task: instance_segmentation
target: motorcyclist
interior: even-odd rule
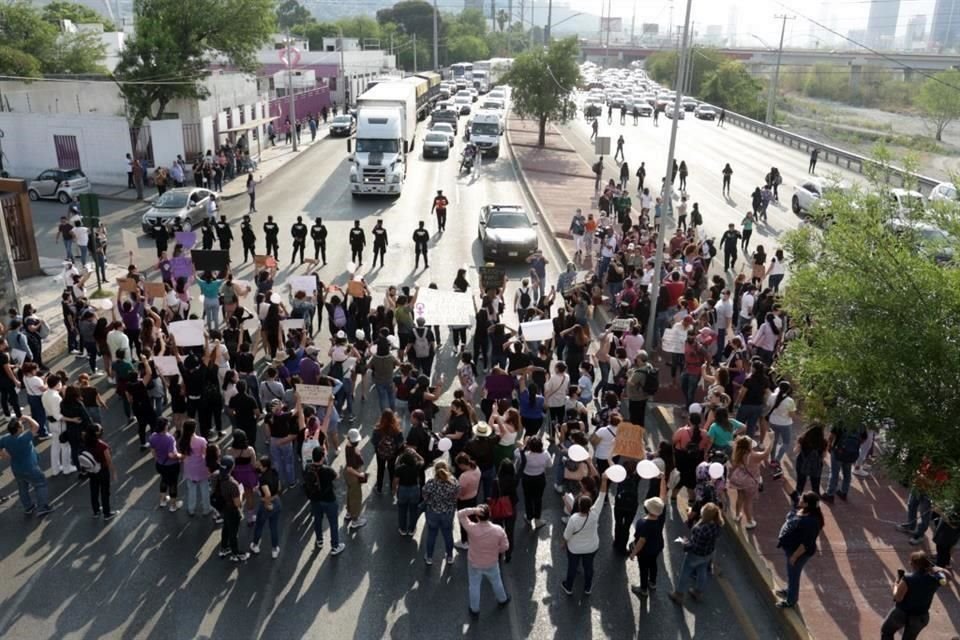
[[[472,170],[478,151],[477,145],[473,142],[469,142],[465,147],[463,153],[460,167],[460,171],[463,172],[464,168],[468,168]]]

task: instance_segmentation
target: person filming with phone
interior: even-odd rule
[[[929,610],[937,590],[947,582],[942,569],[934,565],[927,554],[921,550],[911,554],[910,559],[911,572],[907,573],[902,569],[898,571],[898,576],[893,589],[894,608],[888,613],[881,628],[881,640],[893,640],[898,631],[903,630],[902,640],[914,640],[929,623]]]

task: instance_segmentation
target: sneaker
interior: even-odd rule
[[[908,523],[897,524],[896,529],[901,532],[911,534],[914,532],[915,528],[914,524]]]
[[[406,530],[402,529],[398,529],[398,533],[402,536],[407,536],[408,532]]]
[[[924,536],[915,536],[910,538],[909,543],[910,544],[916,546],[922,544],[924,540]],[[37,515],[40,515],[39,511]]]
[[[54,511],[54,507],[48,505],[44,507],[39,508],[36,512],[36,517],[42,517]]]
[[[649,589],[652,591],[654,591],[657,589],[657,585],[655,581],[650,581],[649,585]]]
[[[230,561],[237,563],[244,562],[249,559],[249,553],[241,553],[239,554],[235,554],[230,556]]]
[[[512,598],[508,595],[506,599],[503,601],[498,601],[498,606],[501,607],[506,607],[511,602]]]
[[[464,550],[464,551],[469,549],[469,543],[465,542],[456,542],[454,545],[456,549]]]
[[[221,558],[225,558],[230,556],[231,555],[231,551],[230,550],[225,548],[221,548],[218,552],[218,557]]]
[[[317,540],[315,543],[315,549],[319,551],[323,549],[324,545],[324,544],[323,540]]]
[[[31,506],[25,509],[24,511],[24,515],[29,515],[33,514],[36,510],[36,506],[35,505],[31,505]]]
[[[454,557],[451,553],[450,555],[447,555],[445,559],[447,564],[451,564],[454,563]]]
[[[331,549],[331,555],[335,556],[338,555],[344,551],[346,546],[345,543],[341,543],[335,547]]]
[[[349,514],[345,514],[344,517],[344,523],[349,522],[352,520],[352,516]]]
[[[778,589],[774,591],[774,595],[781,599],[786,599],[788,594],[788,593],[786,589]]]
[[[860,477],[867,477],[871,475],[870,473],[862,468],[856,468],[852,470],[853,474]]]
[[[758,526],[756,522],[754,521],[750,521],[746,523],[745,522],[744,528],[748,530],[752,530]]]
[[[278,558],[280,551],[279,547],[273,547],[271,553],[271,557],[274,559]]]
[[[864,463],[861,467],[862,469],[867,470],[867,471],[872,470],[872,465],[868,463]]]
[[[160,510],[164,508],[168,505],[169,501],[169,497],[168,496],[164,496],[161,500],[159,506]]]
[[[174,513],[183,506],[182,500],[171,500],[169,504],[169,512]]]
[[[258,543],[251,542],[250,545],[250,549],[251,553],[255,554],[259,554],[260,552],[260,547]]]
[[[587,595],[591,595],[592,591],[592,587],[590,588],[585,588],[584,590],[584,594]]]
[[[361,517],[352,521],[349,526],[350,529],[359,529],[367,524],[367,519]]]
[[[642,589],[639,585],[635,585],[631,587],[632,593],[642,598],[648,598],[649,594],[648,590]]]
[[[52,437],[48,434],[41,434],[36,436],[36,439],[41,442],[48,440]]]
[[[222,516],[218,514],[217,514],[213,516],[213,523],[216,525],[222,525],[224,521]]]
[[[561,584],[561,588],[566,595],[571,596],[573,595],[572,589],[570,588],[562,581]]]
[[[433,562],[432,558],[428,557],[425,556],[424,559],[425,564],[429,566],[433,566]]]
[[[782,609],[791,608],[795,607],[795,603],[791,603],[785,600],[781,600],[777,602],[775,606]]]
[[[95,511],[92,513],[92,517],[95,519],[100,518],[101,516],[101,512],[99,511]]]
[[[119,514],[119,510],[115,508],[115,510],[109,513],[105,513],[103,517],[104,521],[108,521],[114,518]]]

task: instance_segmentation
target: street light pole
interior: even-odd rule
[[[657,304],[663,260],[663,248],[666,235],[666,220],[668,211],[672,211],[672,180],[664,179],[661,195],[661,216],[656,226],[657,240],[657,247],[655,257],[655,267],[649,290],[650,298],[650,311],[647,328],[647,345],[658,345],[659,340],[654,338],[656,327]],[[671,120],[671,131],[667,157],[667,162],[664,175],[667,179],[672,176],[672,168],[675,156],[675,151],[682,97],[682,88],[686,77],[680,77],[677,83],[677,90],[674,103],[674,116]],[[688,46],[692,0],[686,0],[686,8],[679,68],[682,76],[686,76],[686,61],[688,54]]]
[[[296,108],[293,87],[292,73],[293,69],[293,51],[292,42],[289,31],[286,33],[286,52],[287,74],[288,110],[288,116],[290,123],[291,131],[292,149],[295,153],[298,149],[298,144],[296,132]]]
[[[767,125],[773,125],[775,117],[775,105],[779,76],[784,41],[786,21],[794,17],[785,15],[774,16],[782,20],[782,26],[779,46],[777,52],[776,63],[768,97],[765,121]]]

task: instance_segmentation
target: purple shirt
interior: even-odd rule
[[[183,460],[184,472],[184,477],[188,480],[199,482],[206,480],[210,474],[205,462],[207,443],[206,439],[194,434],[190,444],[190,455],[185,455]]]
[[[509,375],[488,375],[485,380],[484,385],[487,392],[487,398],[491,400],[509,399],[514,389],[514,378]]]
[[[125,311],[121,308],[119,314],[126,329],[132,331],[139,331],[141,327],[140,326],[143,308],[142,302],[132,306],[131,311]]]
[[[179,460],[171,455],[176,453],[176,442],[173,435],[165,432],[156,432],[151,435],[149,439],[149,445],[154,451],[157,464],[166,465],[174,465],[179,464]]]
[[[321,369],[315,358],[304,357],[299,364],[299,375],[303,384],[314,385],[318,383]]]

